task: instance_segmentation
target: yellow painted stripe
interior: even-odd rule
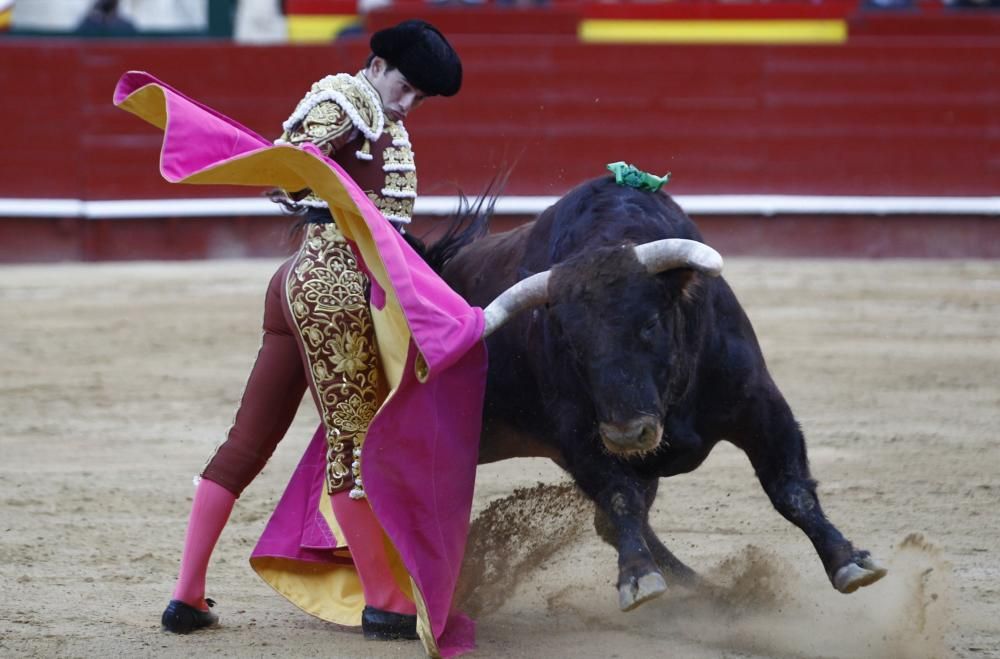
[[[290,41],[300,43],[326,43],[334,39],[342,30],[359,22],[359,17],[353,14],[339,15],[299,15],[287,15],[287,28]]]
[[[792,20],[788,19],[766,20],[617,20],[593,19],[580,21],[579,34],[580,41],[591,43],[716,43],[775,44],[819,43],[840,44],[847,41],[847,25],[845,20]]]

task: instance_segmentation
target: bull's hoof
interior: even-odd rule
[[[650,600],[660,596],[667,591],[667,585],[662,575],[656,572],[650,572],[638,578],[629,578],[626,582],[619,585],[619,604],[622,611],[627,612]]]
[[[879,580],[887,574],[887,568],[866,553],[837,570],[833,578],[833,585],[839,592],[847,594],[852,593],[862,587],[867,586]]]

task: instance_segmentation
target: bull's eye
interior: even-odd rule
[[[660,326],[660,318],[658,314],[654,314],[645,322],[640,330],[640,338],[646,341],[652,340],[656,332]]]

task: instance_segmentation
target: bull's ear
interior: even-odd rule
[[[698,298],[703,277],[698,271],[690,268],[677,268],[658,274],[659,278],[667,284],[672,299],[685,303],[692,303]]]
[[[689,304],[695,302],[700,296],[703,284],[706,278],[704,274],[696,270],[684,268],[680,272],[681,283],[680,286],[680,298],[684,303]]]
[[[702,286],[705,280],[705,276],[701,273],[695,270],[685,269],[684,283],[681,289],[681,296],[685,303],[692,303],[700,297]]]

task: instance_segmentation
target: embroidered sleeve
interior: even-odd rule
[[[332,101],[323,101],[311,108],[302,121],[283,137],[286,142],[295,145],[311,142],[329,156],[356,137],[359,131],[349,115],[340,105]]]
[[[296,145],[311,141],[329,155],[361,134],[365,137],[366,145],[378,139],[382,132],[385,121],[380,102],[375,91],[356,77],[345,74],[336,74],[317,81],[299,103],[292,114],[283,124],[284,133],[276,143],[288,143]]]

